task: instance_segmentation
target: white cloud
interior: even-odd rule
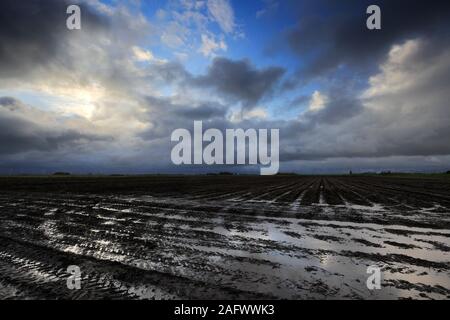
[[[409,87],[416,81],[416,77],[411,77],[411,72],[422,67],[414,61],[415,55],[419,53],[423,45],[418,39],[414,40],[410,40],[400,45],[394,45],[389,52],[387,61],[383,63],[380,67],[381,72],[371,77],[369,80],[370,87],[364,94],[364,98],[371,98],[382,95],[396,93]]]
[[[134,54],[134,59],[139,62],[148,62],[160,64],[167,63],[167,60],[163,59],[156,58],[151,51],[147,50],[145,50],[137,46],[133,46],[132,48],[133,56]]]
[[[229,0],[207,0],[203,1],[193,0],[180,0],[169,3],[164,10],[164,15],[161,11],[157,13],[159,36],[161,43],[174,51],[188,53],[190,58],[196,54],[200,54],[208,58],[214,57],[218,52],[227,50],[227,45],[226,40],[229,35],[237,39],[245,36],[235,23],[235,17],[234,12]]]
[[[313,111],[314,112],[322,110],[325,106],[328,100],[327,96],[316,90],[313,94],[310,101],[309,106],[309,111]]]
[[[198,52],[202,53],[205,57],[211,57],[215,56],[217,51],[221,50],[225,51],[227,50],[227,46],[223,39],[218,41],[215,41],[214,37],[212,35],[211,37],[206,34],[202,34],[201,38],[202,42],[201,46],[198,51]]]
[[[192,0],[180,0],[181,6],[188,10],[196,10],[200,9],[205,5],[204,1]]]
[[[268,115],[267,110],[262,107],[258,107],[251,110],[242,110],[235,111],[230,114],[229,120],[234,123],[236,123],[247,120],[263,120],[267,119]]]
[[[256,12],[256,18],[261,18],[266,15],[270,14],[272,12],[278,9],[279,5],[278,1],[274,0],[264,0],[265,5],[264,8],[261,9]]]
[[[150,52],[151,51],[145,50],[137,46],[133,46],[132,49],[134,56],[134,58],[138,61],[152,61],[154,58],[153,54]]]
[[[95,8],[100,12],[109,16],[112,16],[114,13],[114,8],[111,6],[103,3],[99,0],[85,0],[89,5]]]
[[[167,17],[167,13],[166,11],[162,9],[158,9],[156,13],[156,18],[159,20],[163,20]]]
[[[235,20],[233,8],[228,0],[208,0],[207,4],[208,10],[211,15],[214,19],[219,25],[224,32],[229,33],[233,32],[235,25]]]
[[[177,22],[173,21],[167,25],[161,36],[161,41],[167,46],[171,48],[178,48],[184,46],[187,39],[189,30]]]

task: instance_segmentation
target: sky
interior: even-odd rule
[[[205,128],[276,128],[280,130],[280,172],[331,173],[380,171],[437,172],[450,170],[450,1],[372,0],[247,0],[80,0],[76,1],[54,0],[2,0],[0,4],[0,174],[68,172],[77,173],[196,173],[224,171],[251,173],[259,169],[251,167],[174,166],[169,156],[175,143],[170,141],[171,132],[178,128],[192,129],[194,120],[202,121]],[[72,3],[81,7],[82,30],[68,30],[66,9]],[[381,8],[382,30],[368,30],[366,8],[374,3]]]

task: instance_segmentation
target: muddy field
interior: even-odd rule
[[[270,299],[274,298],[293,299],[446,299],[450,297],[450,180],[434,178],[408,178],[352,176],[337,177],[287,176],[265,177],[237,176],[169,177],[156,176],[152,177],[103,177],[0,178],[0,299]],[[382,271],[382,290],[367,290],[367,266],[379,266]],[[81,290],[69,290],[66,285],[68,265],[78,265],[82,273]]]

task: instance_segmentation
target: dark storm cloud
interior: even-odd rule
[[[257,103],[272,93],[276,85],[285,72],[284,68],[276,67],[270,67],[262,69],[257,69],[247,60],[243,60],[235,61],[224,58],[215,58],[210,66],[206,75],[195,78],[192,83],[205,88],[210,87],[214,89],[220,94],[237,102],[241,102],[244,108],[252,108]]]
[[[80,141],[106,140],[106,137],[102,137],[94,134],[84,133],[71,128],[58,127],[50,120],[49,115],[41,111],[35,110],[10,97],[0,97],[0,155],[8,155],[31,151],[54,151],[60,148],[73,146]]]
[[[315,155],[309,155],[304,149],[300,148],[302,142],[316,129],[321,128],[325,130],[329,126],[335,126],[361,114],[364,110],[361,100],[353,98],[345,94],[341,96],[338,93],[331,91],[327,101],[323,109],[315,111],[308,110],[303,113],[298,120],[292,120],[280,124],[281,129],[280,134],[281,140],[288,149],[296,149],[294,155],[287,153],[287,160],[317,158],[321,158],[322,155],[318,156],[316,153],[320,148],[315,147],[313,141],[311,142],[313,148],[309,150]],[[302,102],[304,101],[299,97]]]
[[[313,59],[292,78],[288,84],[293,85],[304,84],[313,78],[319,77],[326,86],[321,88],[321,93],[328,97],[323,109],[306,111],[298,120],[287,123],[280,132],[282,141],[281,159],[285,161],[335,159],[404,157],[406,164],[409,157],[440,157],[450,154],[450,136],[448,123],[450,119],[448,86],[450,82],[450,2],[436,1],[355,1],[341,2],[320,1],[296,4],[300,11],[308,14],[300,17],[298,25],[289,33],[289,45],[301,58]],[[382,31],[368,31],[365,26],[367,16],[365,10],[369,4],[378,4],[382,10]],[[358,79],[369,80],[368,87],[358,89]],[[363,98],[362,93],[366,90],[374,93]],[[298,103],[305,104],[305,98],[300,95]]]
[[[45,64],[55,57],[61,44],[66,38],[70,36],[70,31],[66,27],[66,20],[68,16],[66,10],[69,3],[63,0],[28,0],[24,1],[10,0],[2,0],[0,3],[0,76],[5,77],[25,73],[40,65]],[[83,32],[92,28],[98,28],[106,24],[106,21],[95,13],[85,4],[80,4],[82,13],[82,24]],[[71,1],[71,4],[79,4],[80,1]]]
[[[182,117],[192,120],[206,120],[213,119],[219,117],[223,118],[226,114],[226,108],[222,107],[222,108],[215,107],[210,104],[203,104],[199,106],[194,108],[186,108],[179,111],[178,114]]]
[[[192,80],[192,75],[188,72],[185,69],[180,63],[174,62],[167,62],[169,63],[159,64],[152,66],[152,71],[148,77],[150,81],[172,84],[189,81]]]
[[[437,37],[444,41],[449,41],[450,23],[450,1],[442,1],[378,0],[344,1],[319,0],[319,1],[298,2],[294,5],[299,12],[298,24],[288,34],[287,38],[291,49],[301,57],[312,56],[312,61],[297,74],[299,80],[306,81],[312,77],[324,75],[342,65],[359,69],[359,71],[371,71],[370,67],[376,67],[381,58],[385,55],[391,46],[400,41],[411,38],[422,37]],[[366,28],[366,20],[368,16],[366,12],[367,7],[373,4],[379,5],[382,11],[382,30],[371,31]],[[293,85],[292,81],[287,85]]]
[[[339,91],[336,87],[327,92],[327,101],[323,109],[316,111],[308,111],[303,115],[303,119],[307,120],[313,123],[334,125],[351,118],[357,115],[361,112],[363,112],[363,107],[361,99],[356,98],[350,93],[346,93],[345,90]]]
[[[170,136],[171,132],[175,129],[193,125],[193,121],[206,121],[210,122],[220,119],[224,119],[228,111],[227,107],[215,102],[203,102],[193,105],[186,103],[182,103],[174,102],[167,98],[161,98],[148,96],[146,97],[147,111],[145,114],[146,120],[152,125],[149,129],[140,134],[143,139],[148,140],[158,139],[164,137]]]
[[[288,123],[280,132],[283,142],[282,160],[318,160],[332,158],[353,158],[358,157],[375,158],[399,156],[404,157],[418,156],[423,157],[450,155],[450,111],[449,107],[450,95],[448,88],[450,81],[450,44],[433,39],[418,39],[401,43],[391,52],[378,73],[374,75],[365,94],[356,97],[346,93],[343,88],[337,87],[327,92],[328,101],[322,110],[306,112],[300,120]]]
[[[274,91],[280,80],[285,73],[285,69],[274,66],[258,69],[248,59],[240,60],[233,60],[221,57],[214,59],[208,68],[206,74],[196,76],[188,72],[181,64],[172,62],[152,66],[148,79],[156,83],[177,84],[182,86],[188,89],[192,88],[203,89],[213,89],[215,93],[233,103],[241,103],[242,107],[248,109],[255,107],[257,103],[270,96]]]

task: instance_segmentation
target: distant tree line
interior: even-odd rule
[[[55,176],[69,176],[72,174],[68,172],[56,172],[52,174]]]

